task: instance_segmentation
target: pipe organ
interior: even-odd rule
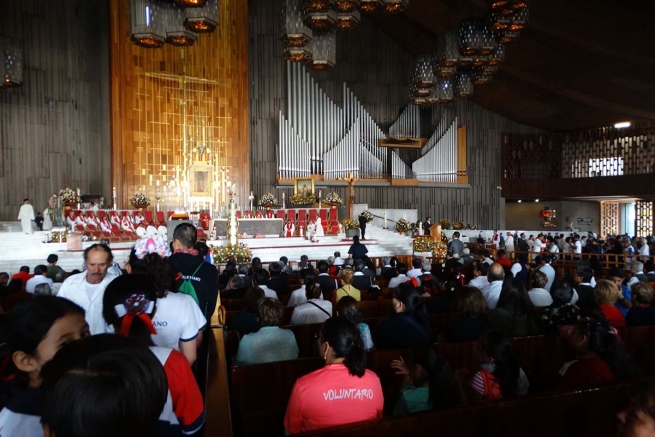
[[[433,182],[457,182],[457,121],[452,114],[442,118],[434,134],[422,149],[420,158],[410,166],[392,148],[379,146],[378,141],[387,137],[345,82],[343,88],[343,106],[339,107],[326,95],[302,64],[287,61],[287,114],[279,113],[279,134],[277,151],[278,179],[285,180],[321,175],[326,180],[335,180],[352,174],[359,179],[410,179]],[[396,138],[419,138],[421,133],[421,115],[419,106],[409,105],[389,129],[389,136]],[[448,115],[452,111],[443,111]]]
[[[420,110],[418,106],[410,104],[404,110],[397,121],[390,127],[389,135],[394,138],[417,138],[421,137]]]
[[[457,118],[454,118],[447,127],[443,126],[444,118],[440,124],[439,128],[432,136],[422,151],[423,156],[417,160],[412,165],[412,169],[416,175],[417,179],[422,182],[436,182],[457,183],[458,167],[457,163],[458,155],[458,133]]]

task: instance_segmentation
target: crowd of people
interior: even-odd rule
[[[239,345],[231,365],[244,366],[298,359],[300,349],[294,333],[285,326],[285,313],[291,312],[290,325],[321,324],[316,337],[316,352],[325,365],[296,381],[287,405],[284,428],[292,434],[378,418],[383,415],[384,399],[380,378],[367,367],[367,353],[373,350],[411,350],[390,364],[404,385],[394,400],[393,415],[526,395],[532,383],[513,350],[511,338],[546,333],[557,333],[575,359],[561,364],[558,388],[588,388],[638,378],[639,370],[622,345],[618,329],[627,326],[655,325],[654,291],[648,283],[651,264],[628,258],[627,271],[615,269],[598,276],[592,267],[580,263],[572,280],[558,277],[547,253],[536,257],[534,265],[503,250],[475,254],[456,242],[441,270],[432,272],[432,263],[416,258],[407,266],[394,257],[385,257],[377,268],[355,240],[347,258],[338,252],[314,264],[304,255],[294,270],[285,256],[267,265],[255,258],[248,264],[229,262],[221,272],[205,259],[207,245],[197,241],[197,231],[190,223],[176,227],[171,246],[158,236],[138,239],[124,268],[116,267],[108,244],[93,244],[84,251],[82,271],[64,272],[54,254],[31,272],[27,266],[12,276],[0,272],[0,305],[3,357],[0,424],[3,436],[133,436],[194,434],[204,423],[204,401],[192,370],[209,321],[216,308],[218,297],[243,300],[242,311],[232,317],[226,328],[239,333]],[[655,398],[655,386],[644,383],[630,408],[619,415],[625,436],[638,436],[638,430],[655,426],[651,405]],[[477,369],[453,369],[431,346],[435,342],[477,342]],[[394,315],[371,327],[359,307],[364,299],[382,299],[389,292]],[[462,313],[444,332],[432,332],[431,313]],[[98,392],[103,392],[102,402],[94,401]]]

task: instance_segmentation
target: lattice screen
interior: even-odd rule
[[[601,202],[601,225],[600,234],[603,238],[608,235],[619,235],[619,202]]]
[[[636,201],[636,233],[638,237],[645,237],[653,235],[653,202],[645,201]]]

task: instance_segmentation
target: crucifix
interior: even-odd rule
[[[354,185],[359,179],[354,177],[352,172],[350,172],[347,178],[336,178],[339,180],[346,181],[348,184],[348,197],[349,219],[352,220],[353,206],[355,198],[355,194]]]

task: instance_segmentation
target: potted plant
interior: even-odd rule
[[[410,223],[406,220],[401,218],[401,219],[396,222],[395,228],[399,233],[403,234],[403,233],[408,236],[412,236],[412,224]]]
[[[74,208],[81,202],[81,198],[78,194],[78,192],[68,187],[63,187],[57,195],[59,199],[60,203],[64,205],[65,216],[68,216],[72,210]]]
[[[278,203],[277,199],[270,193],[265,193],[259,200],[257,205],[262,206],[266,208],[267,210],[272,208],[272,207]]]
[[[142,211],[150,205],[150,199],[143,193],[139,193],[137,192],[130,200],[130,204],[137,209]]]
[[[453,223],[453,229],[456,230],[463,230],[464,228],[464,227],[463,223],[457,221]]]
[[[328,193],[324,200],[325,203],[331,205],[329,206],[335,207],[342,204],[343,202],[339,195],[338,194],[334,192],[329,192],[331,193]]]
[[[345,229],[346,238],[351,238],[355,236],[360,236],[360,230],[358,221],[349,219],[347,219],[342,221],[343,224]]]
[[[316,199],[314,195],[315,194],[309,194],[305,196],[304,197],[302,193],[295,193],[290,199],[290,204],[298,206],[313,205],[316,203]]]
[[[366,219],[366,223],[370,223],[374,219],[374,215],[370,212],[366,210],[362,212],[362,214]]]
[[[240,242],[238,245],[229,247],[227,246],[210,246],[213,262],[215,264],[226,264],[230,259],[234,259],[238,263],[246,263],[250,262],[252,258],[252,254],[249,248]]]
[[[447,230],[451,229],[451,222],[447,219],[441,219],[440,222],[442,229],[443,230]]]

